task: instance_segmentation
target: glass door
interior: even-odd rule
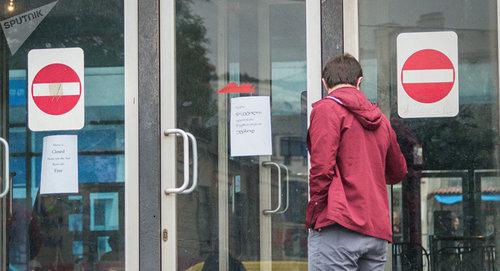
[[[264,0],[254,1],[232,0],[205,1],[201,0],[185,1],[162,1],[161,13],[162,85],[162,197],[162,265],[164,270],[307,270],[307,233],[303,223],[307,201],[307,181],[308,163],[306,147],[307,114],[306,15],[306,1]],[[233,98],[270,96],[272,155],[231,156],[231,102]]]
[[[125,213],[125,135],[124,0],[102,1],[85,0],[76,2],[64,0],[47,1],[1,0],[0,13],[3,30],[0,43],[0,105],[1,137],[7,139],[10,145],[10,173],[12,184],[8,197],[1,202],[1,270],[125,270]],[[84,51],[85,111],[85,124],[83,129],[76,131],[33,132],[27,126],[27,62],[28,53],[33,49],[61,48],[78,47]],[[64,193],[42,193],[40,187],[47,179],[41,178],[42,161],[48,153],[44,151],[43,143],[45,137],[54,135],[77,135],[77,177],[78,192]]]

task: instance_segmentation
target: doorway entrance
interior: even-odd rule
[[[306,2],[285,0],[237,1],[165,1],[162,8],[162,67],[166,68],[161,78],[162,83],[162,157],[166,160],[162,164],[162,227],[165,237],[162,247],[163,270],[307,270],[307,233],[303,223],[308,196],[308,164],[306,144],[308,104],[306,42]],[[265,96],[270,98],[272,139],[272,155],[231,156],[231,136],[230,123],[232,98]],[[183,154],[186,145],[191,149],[188,157]],[[197,155],[197,166],[192,160]],[[186,167],[186,156],[191,163]],[[315,90],[320,97],[321,88]],[[230,87],[233,93],[225,93]],[[198,148],[193,150],[195,140]],[[185,178],[189,180],[183,187]]]

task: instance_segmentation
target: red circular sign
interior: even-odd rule
[[[40,69],[33,79],[31,91],[34,102],[40,110],[51,115],[62,115],[72,110],[76,105],[80,99],[82,90],[80,78],[76,72],[70,67],[66,65],[58,63],[50,64]]]
[[[434,103],[440,101],[448,95],[452,89],[455,82],[455,69],[452,62],[446,55],[439,51],[432,49],[426,49],[415,52],[407,59],[402,68],[401,77],[402,86],[406,93],[413,99],[422,103]]]

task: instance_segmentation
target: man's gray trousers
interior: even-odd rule
[[[308,240],[308,259],[309,271],[379,271],[383,271],[385,266],[387,249],[387,241],[385,240],[365,235],[351,231],[338,225],[333,225],[320,230],[321,231],[310,230]]]

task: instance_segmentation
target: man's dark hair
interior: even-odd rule
[[[333,87],[340,84],[348,84],[356,86],[357,82],[357,79],[363,76],[362,69],[358,61],[354,57],[349,54],[344,54],[335,57],[329,60],[325,66],[322,72],[322,77],[325,81],[328,88],[332,88]]]

